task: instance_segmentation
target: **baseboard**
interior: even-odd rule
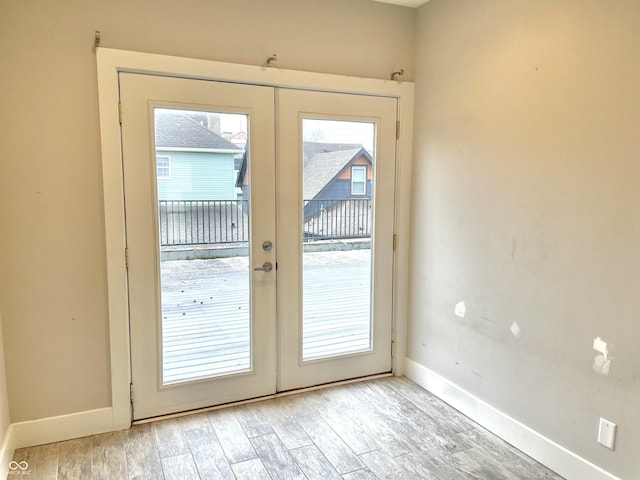
[[[9,471],[9,465],[13,458],[16,447],[15,446],[13,432],[13,426],[9,425],[6,432],[0,448],[0,478],[6,479],[8,475]]]
[[[621,480],[609,473],[498,410],[436,373],[406,357],[405,362],[405,375],[409,378],[459,411],[534,459],[569,480]]]
[[[29,421],[14,423],[8,428],[11,433],[10,444],[16,449],[73,439],[113,431],[113,422],[112,407],[93,410]]]

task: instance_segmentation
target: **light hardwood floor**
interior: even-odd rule
[[[9,473],[9,479],[50,480],[146,479],[183,480],[209,479],[268,480],[292,479],[327,480],[413,479],[456,480],[461,479],[502,480],[523,479],[530,480],[562,478],[480,427],[406,378],[387,377],[298,394],[220,410],[135,426],[128,430],[20,450],[15,453],[14,460],[28,462],[28,476]]]

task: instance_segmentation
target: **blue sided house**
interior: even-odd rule
[[[344,145],[351,148],[344,148],[337,150],[330,150],[325,147],[323,151],[306,155],[303,159],[303,199],[307,201],[315,201],[326,200],[333,201],[353,199],[371,198],[372,156],[361,146]]]
[[[372,168],[372,158],[368,151],[360,144],[303,142],[303,201],[308,202],[315,202],[324,201],[323,205],[327,205],[331,202],[353,199],[370,199],[373,173]],[[247,183],[247,160],[245,154],[241,164],[236,182],[236,187],[243,188],[245,200],[248,198]],[[305,218],[309,215],[305,208]]]
[[[373,160],[371,154],[360,144],[303,142],[303,171],[304,237],[306,241],[329,239],[362,238],[370,238],[372,222],[372,194]],[[245,155],[242,161],[236,183],[237,188],[242,188],[244,200],[248,200],[247,177],[247,160]]]
[[[371,234],[372,220],[372,206],[371,202],[373,170],[372,157],[368,151],[360,145],[308,143],[303,146],[303,170],[304,236],[306,241],[328,239],[369,238]]]
[[[182,201],[205,200],[235,200],[237,196],[235,187],[236,175],[234,164],[234,156],[243,153],[242,149],[213,132],[194,116],[179,110],[157,109],[155,115],[156,160],[158,200]]]

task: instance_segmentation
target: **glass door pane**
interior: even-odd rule
[[[372,308],[371,295],[372,273],[372,233],[374,213],[375,123],[307,118],[302,119],[303,144],[302,153],[302,190],[303,294],[302,359],[305,361],[366,351],[372,349]]]
[[[158,235],[160,251],[162,384],[167,385],[242,372],[251,370],[251,341],[249,235],[250,222],[247,141],[247,115],[217,112],[154,108],[156,166],[155,171],[158,206]]]

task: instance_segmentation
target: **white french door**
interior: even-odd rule
[[[379,373],[391,371],[393,247],[396,109],[396,99],[356,95],[281,89],[278,93],[278,160],[277,164],[278,244],[279,367],[278,390],[287,390]],[[312,140],[319,134],[318,145],[329,145],[319,153],[305,152],[305,139]],[[325,140],[340,140],[346,150],[331,151],[336,147]]]
[[[281,391],[391,371],[392,286],[396,100],[391,98],[307,91],[160,76],[120,73],[120,94],[123,112],[122,135],[127,244],[134,419],[140,419],[272,394]]]
[[[139,419],[273,393],[276,374],[276,276],[251,270],[251,263],[275,262],[275,249],[264,251],[261,241],[275,238],[275,198],[274,109],[272,88],[133,74],[120,74],[120,86],[123,114],[122,137],[124,175],[130,311],[130,328],[134,418]],[[262,180],[252,184],[251,199],[241,204],[229,195],[235,193],[234,170],[235,156],[243,153],[202,124],[211,119],[245,119],[251,176]],[[241,237],[232,238],[237,254],[213,265],[206,264],[206,260],[190,259],[197,253],[203,253],[201,240],[224,246],[220,234],[232,226],[245,232]],[[219,188],[219,177],[227,171],[226,186],[232,193]],[[216,224],[214,218],[224,218],[223,223]],[[208,173],[210,167],[217,167],[213,174]]]

